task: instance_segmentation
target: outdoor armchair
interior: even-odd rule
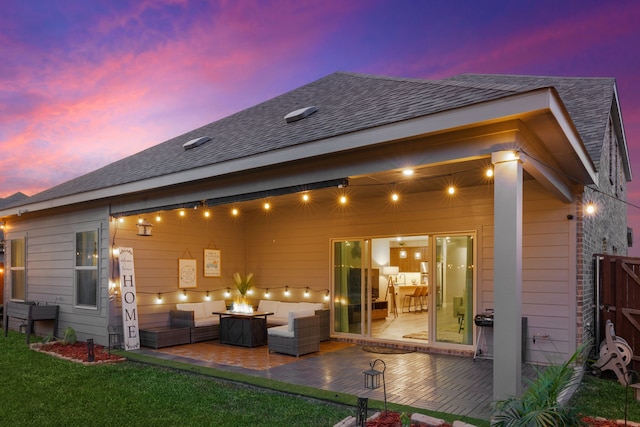
[[[296,356],[302,355],[319,351],[320,343],[319,327],[320,321],[320,317],[313,311],[300,311],[296,312],[290,312],[288,325],[273,327],[268,329],[268,347],[270,352],[276,352]]]

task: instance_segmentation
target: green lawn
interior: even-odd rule
[[[634,400],[633,389],[629,388],[628,390],[617,382],[614,375],[610,371],[601,378],[597,378],[589,375],[585,375],[579,389],[570,401],[570,405],[578,408],[580,413],[592,416],[598,416],[610,419],[616,419],[624,420],[626,411],[628,421],[640,422],[640,402]]]
[[[0,424],[10,426],[142,425],[147,426],[187,425],[192,426],[331,426],[347,416],[355,414],[356,396],[292,385],[270,380],[127,353],[131,361],[110,365],[86,366],[62,360],[30,350],[25,345],[24,336],[11,331],[8,337],[0,337],[0,383],[2,387],[2,401],[0,405]],[[571,404],[579,408],[582,414],[624,419],[625,390],[614,381],[587,377]],[[400,412],[417,412],[429,414],[450,421],[460,419],[478,426],[488,426],[488,422],[392,404],[388,409]],[[632,392],[629,399],[628,420],[640,421],[640,404],[633,400]],[[383,402],[370,401],[370,408],[383,408]]]

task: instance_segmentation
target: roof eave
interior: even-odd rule
[[[0,210],[0,217],[4,217],[116,197],[121,195],[138,193],[243,171],[290,162],[300,159],[331,154],[383,143],[485,124],[509,120],[546,110],[551,114],[580,161],[582,179],[587,178],[586,184],[596,182],[597,172],[573,124],[556,91],[551,88],[545,88],[509,96],[494,100],[384,125],[268,152],[253,156],[240,158],[199,168],[53,199]]]

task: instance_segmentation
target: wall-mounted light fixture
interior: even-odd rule
[[[138,231],[137,234],[139,236],[151,236],[152,231],[151,230],[153,226],[153,225],[144,219],[140,219],[137,224]]]

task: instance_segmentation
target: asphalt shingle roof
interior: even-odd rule
[[[598,167],[601,154],[601,150],[613,100],[615,79],[611,78],[544,77],[532,76],[498,75],[463,74],[443,80],[445,82],[457,82],[469,85],[469,87],[520,91],[525,90],[531,90],[544,87],[554,87],[562,100],[594,164]]]
[[[0,198],[0,209],[6,206],[20,205],[22,201],[26,201],[29,197],[23,193],[21,192],[17,192],[10,196],[5,198]]]
[[[555,86],[566,105],[596,165],[598,160],[613,92],[613,79],[594,79],[485,75],[466,74],[442,80],[426,80],[375,76],[341,72],[337,72],[257,105],[169,140],[35,195],[28,199],[26,203],[33,203],[189,170],[323,139],[500,98],[543,87]],[[314,105],[319,111],[299,122],[285,123],[284,116],[292,110]],[[192,150],[183,150],[183,143],[201,136],[210,136],[212,140]]]

